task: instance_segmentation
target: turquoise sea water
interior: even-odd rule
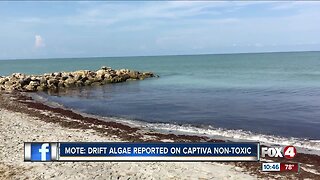
[[[200,55],[107,58],[54,59],[0,61],[0,75],[8,75],[14,72],[21,72],[31,74],[39,74],[58,71],[71,71],[81,69],[97,70],[104,65],[117,69],[124,68],[155,72],[161,77],[140,81],[131,81],[123,83],[107,85],[99,87],[86,87],[52,95],[40,94],[52,101],[60,103],[67,107],[83,112],[96,115],[117,117],[151,123],[175,125],[187,125],[200,128],[220,128],[228,130],[238,130],[260,134],[284,137],[290,137],[312,139],[320,139],[320,52],[295,52],[291,53],[232,54],[226,55]]]

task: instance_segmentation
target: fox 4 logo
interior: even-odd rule
[[[261,153],[262,157],[266,157],[266,154],[269,157],[284,157],[288,159],[290,159],[294,158],[297,154],[296,148],[293,146],[286,146],[285,148],[279,147],[262,147],[261,149]]]

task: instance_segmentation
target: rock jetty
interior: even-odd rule
[[[146,78],[159,77],[151,72],[143,72],[135,71],[127,69],[113,70],[112,68],[103,66],[99,70],[95,71],[85,70],[81,70],[73,72],[62,72],[48,73],[41,75],[27,75],[19,73],[15,73],[10,76],[4,77],[0,76],[0,90],[11,91],[31,92],[40,91],[57,91],[61,89],[76,87],[87,86],[91,86],[104,85],[110,83],[116,83],[123,82],[129,80],[142,80]]]

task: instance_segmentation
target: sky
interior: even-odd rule
[[[32,2],[0,2],[0,59],[56,58],[61,57],[102,57],[125,56],[171,55],[190,54],[211,54],[285,51],[320,51],[320,1],[296,1],[292,2],[286,1],[279,2],[273,1],[206,1],[202,2],[198,1],[105,1],[89,2],[81,1],[55,2],[36,1]]]

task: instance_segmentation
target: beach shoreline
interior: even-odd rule
[[[8,113],[13,117],[9,120],[19,123],[19,119],[28,128],[38,129],[39,127],[34,128],[28,121],[24,122],[24,119],[28,119],[34,123],[34,121],[42,124],[41,126],[46,126],[61,128],[64,130],[59,130],[69,134],[67,138],[62,135],[56,135],[51,132],[47,132],[43,131],[34,133],[30,132],[38,138],[33,138],[29,134],[24,136],[24,141],[115,141],[138,142],[220,142],[224,140],[213,139],[203,136],[174,134],[172,133],[163,133],[130,126],[119,122],[109,121],[103,121],[99,119],[91,117],[86,117],[67,109],[56,107],[52,107],[35,100],[21,92],[14,92],[12,93],[3,93],[0,95],[1,101],[0,105],[1,113],[1,121],[5,122],[1,127],[2,137],[13,136],[6,134],[6,130],[15,128],[16,133],[22,130],[14,123],[6,122]],[[300,153],[295,159],[291,161],[280,159],[272,159],[273,161],[286,162],[300,162],[302,168],[300,174],[292,173],[265,173],[261,172],[261,164],[258,162],[223,162],[219,163],[203,162],[186,163],[200,168],[194,170],[198,176],[196,177],[210,178],[210,176],[215,177],[215,175],[201,174],[202,170],[208,168],[212,169],[212,174],[216,169],[215,168],[227,170],[223,178],[234,179],[228,173],[242,174],[242,179],[253,178],[286,178],[319,178],[320,174],[317,170],[320,165],[320,157],[316,155],[304,154]],[[12,169],[25,168],[31,164],[29,163],[23,163],[22,151],[23,141],[17,142],[14,139],[9,142],[6,138],[2,138],[4,150],[9,146],[12,148],[17,149],[13,144],[18,145],[21,155],[15,155],[20,157],[9,162],[2,152],[0,159],[3,159],[0,168],[0,172],[5,172],[2,178],[11,177],[15,180],[15,177],[22,177],[20,170],[15,171],[11,171]],[[158,164],[158,168],[165,169],[169,165],[173,168],[179,169],[182,166],[178,163],[165,162],[157,163],[139,163],[140,167],[145,167],[151,164]],[[126,167],[134,166],[135,163],[126,163]],[[61,175],[61,178],[73,177],[71,174],[68,176]],[[114,162],[113,165],[121,166],[118,162]],[[19,116],[26,116],[27,118],[18,119]],[[50,138],[45,138],[48,133],[50,134]],[[142,175],[149,172],[138,172]],[[73,138],[75,133],[79,138]],[[172,173],[177,175],[181,171]],[[38,173],[31,173],[31,177]],[[271,159],[265,159],[265,161],[271,161]],[[115,178],[118,174],[112,174]],[[36,165],[36,163],[32,163],[31,166]],[[11,166],[18,168],[10,168]]]

